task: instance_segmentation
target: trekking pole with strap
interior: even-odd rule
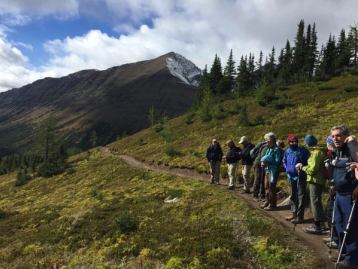
[[[334,195],[334,201],[332,215],[331,220],[330,239],[329,250],[329,254],[330,254],[332,249],[333,235],[333,231],[335,223],[334,218],[335,218],[336,202],[336,198]]]
[[[344,235],[340,250],[339,249],[339,254],[337,259],[335,268],[337,269],[338,268],[338,264],[340,260],[342,254],[343,248],[344,247],[347,235],[350,228],[350,226],[352,219],[353,214],[355,209],[356,203],[356,201],[353,201],[353,204],[348,221],[346,228],[344,232]]]

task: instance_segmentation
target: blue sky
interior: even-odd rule
[[[65,0],[0,0],[0,66],[3,70],[0,74],[0,91],[22,86],[47,76],[60,77],[84,69],[92,68],[101,70],[118,65],[153,58],[171,51],[179,53],[192,61],[202,69],[206,63],[210,65],[216,52],[225,63],[231,48],[237,62],[241,56],[253,52],[256,56],[261,49],[266,55],[274,45],[278,50],[283,47],[287,39],[293,41],[299,19],[304,19],[306,24],[316,22],[320,42],[325,42],[330,34],[338,35],[342,28],[348,29],[354,23],[358,22],[358,1],[353,0],[189,0]]]

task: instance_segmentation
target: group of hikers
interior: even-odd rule
[[[283,141],[277,140],[275,134],[271,132],[264,134],[264,141],[255,145],[251,143],[247,136],[242,136],[239,141],[242,148],[236,146],[233,140],[228,140],[225,144],[228,149],[225,155],[217,139],[213,139],[207,150],[206,156],[210,166],[212,184],[219,184],[221,161],[226,160],[229,181],[228,190],[234,190],[237,183],[236,176],[237,165],[241,161],[243,185],[242,191],[247,194],[252,193],[254,201],[263,203],[259,206],[265,210],[277,210],[277,181],[281,171],[286,172],[290,193],[291,214],[285,218],[295,224],[304,223],[305,202],[309,197],[314,224],[303,229],[306,233],[315,234],[322,234],[330,229],[331,236],[323,239],[329,247],[338,249],[338,252],[330,257],[339,268],[358,268],[358,209],[355,205],[358,199],[358,143],[355,136],[349,134],[348,128],[344,125],[338,125],[331,128],[324,147],[319,146],[317,138],[311,134],[304,136],[304,145],[299,145],[299,138],[292,133],[287,136],[288,147],[286,149]],[[322,201],[322,194],[327,188],[329,191],[327,208],[325,210]],[[254,172],[253,181],[251,175],[252,168]]]

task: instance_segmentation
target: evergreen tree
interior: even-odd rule
[[[309,44],[307,50],[307,60],[306,67],[308,74],[309,79],[313,79],[312,78],[314,74],[317,63],[317,57],[318,53],[317,48],[317,37],[316,26],[314,22],[311,33],[310,38]]]
[[[260,51],[259,58],[256,64],[257,68],[256,73],[256,84],[260,84],[263,78],[263,53],[264,52]]]
[[[304,22],[305,21],[301,20],[298,25],[298,28],[295,40],[295,45],[294,49],[293,62],[292,71],[297,80],[301,79],[304,75],[305,54],[306,50],[306,42],[304,34]]]
[[[220,58],[216,55],[215,56],[214,61],[211,68],[209,76],[210,86],[210,88],[213,93],[217,94],[218,92],[217,88],[218,84],[223,77],[221,62]]]
[[[268,61],[266,58],[266,63],[264,67],[265,73],[265,77],[266,81],[270,84],[273,83],[276,76],[275,69],[275,49],[273,46],[271,53],[270,52]]]
[[[337,71],[340,72],[349,67],[351,54],[349,45],[348,41],[350,41],[346,38],[346,34],[344,29],[342,29],[337,43],[337,59],[336,63]]]
[[[229,91],[233,90],[235,83],[236,72],[235,67],[235,62],[233,59],[233,53],[231,48],[230,52],[229,59],[228,57],[227,63],[224,70],[224,77],[226,77],[229,82]]]
[[[351,65],[356,66],[358,65],[358,24],[354,24],[356,25],[350,27],[349,38],[349,44],[351,55]]]
[[[240,95],[242,94],[246,94],[249,91],[251,83],[250,80],[250,74],[248,68],[247,56],[244,58],[242,55],[238,69],[238,74],[236,80],[237,90]]]
[[[335,39],[331,34],[327,43],[325,47],[324,48],[322,60],[320,66],[320,76],[323,77],[329,77],[335,74],[336,70],[336,44]]]
[[[283,52],[282,62],[280,68],[279,73],[278,75],[280,80],[285,83],[289,83],[291,81],[292,75],[292,51],[291,46],[289,40],[287,40],[286,43],[285,48]]]

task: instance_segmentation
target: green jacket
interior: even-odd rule
[[[310,152],[310,157],[309,157],[307,166],[305,166],[301,169],[307,174],[307,182],[309,183],[313,183],[317,184],[324,185],[326,180],[323,175],[322,172],[325,168],[324,164],[325,156],[323,149],[322,149],[318,147],[311,147],[309,148],[308,148]]]

